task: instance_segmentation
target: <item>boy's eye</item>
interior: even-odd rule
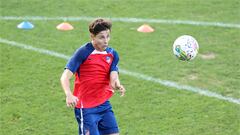
[[[104,36],[96,36],[99,38],[104,38]]]
[[[97,35],[96,37],[100,39],[110,38],[110,37],[109,33],[108,35]]]

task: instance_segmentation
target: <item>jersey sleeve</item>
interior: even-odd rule
[[[85,51],[84,47],[80,47],[82,48],[77,49],[73,55],[68,61],[65,67],[65,69],[69,69],[72,73],[75,73],[83,62],[84,60],[84,49]]]
[[[120,72],[118,70],[118,66],[119,58],[118,54],[114,49],[113,54],[113,61],[111,65],[110,72],[113,71],[115,71]]]

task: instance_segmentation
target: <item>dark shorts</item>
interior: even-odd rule
[[[87,134],[94,135],[102,135],[109,134],[118,133],[119,131],[115,116],[114,117],[114,112],[112,111],[112,107],[109,101],[106,101],[106,102],[96,107],[92,108],[82,108],[84,109],[79,108],[75,108],[75,116],[79,126],[79,135],[83,135]]]

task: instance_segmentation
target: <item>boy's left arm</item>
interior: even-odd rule
[[[110,82],[111,86],[113,89],[114,90],[118,90],[121,94],[121,96],[124,96],[126,90],[125,90],[124,86],[120,84],[119,76],[117,71],[111,71],[110,76]]]

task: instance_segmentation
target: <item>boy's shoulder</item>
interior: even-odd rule
[[[94,49],[94,47],[90,44],[92,43],[86,43],[84,44],[78,48],[76,50],[74,54],[76,55],[74,56],[80,57],[84,56],[85,57],[91,54],[92,51],[93,53]]]
[[[83,49],[94,50],[94,48],[91,42],[88,42],[84,44],[80,47],[77,49]]]
[[[107,47],[106,51],[108,52],[106,53],[113,53],[113,54],[118,52],[113,48],[111,47]]]

